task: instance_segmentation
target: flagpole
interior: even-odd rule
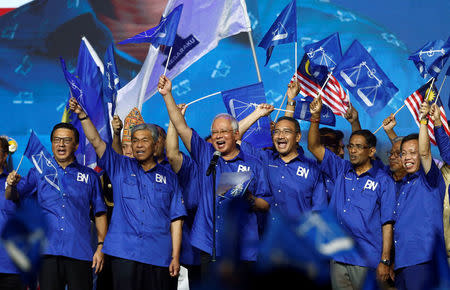
[[[258,82],[261,82],[262,80],[260,72],[255,49],[251,32],[251,31],[252,30],[248,31],[248,34],[251,47],[254,61],[257,74],[258,80]]]
[[[323,89],[324,89],[332,74],[332,72],[329,72],[327,76],[327,78],[323,85],[322,86],[319,92],[318,93],[316,98],[322,95],[323,93]]]
[[[23,154],[17,167],[15,171],[17,172],[15,173],[17,173],[21,165],[22,161],[24,157],[24,154]]]
[[[275,123],[278,118],[279,114],[282,109],[281,109],[283,105],[287,95],[287,90],[284,96],[281,104],[280,105],[279,109],[275,109],[275,110],[279,110],[278,111],[275,118]]]
[[[216,95],[221,94],[221,92],[217,92],[212,94],[211,94],[200,98],[190,102],[191,103],[186,104],[186,107],[191,105],[197,102],[202,100]]]
[[[297,40],[295,43],[295,58],[294,56],[295,60],[294,76],[295,79],[297,79],[297,60],[298,62],[297,57],[297,48],[298,50]]]
[[[287,110],[278,108],[274,108],[274,110],[276,110],[286,112],[294,113],[295,112],[291,110]]]
[[[167,69],[170,59],[172,51],[173,46],[170,47],[170,48],[168,57],[166,63],[164,72],[164,76],[166,76]]]
[[[447,77],[447,75],[445,75],[440,87],[435,101],[434,104],[436,104],[438,99],[440,95],[440,93],[445,82]]]
[[[395,117],[396,114],[406,106],[405,102],[393,115]],[[378,129],[373,132],[374,136],[383,126],[382,124]]]
[[[153,70],[154,64],[156,60],[156,57],[153,57],[152,62],[153,60],[153,64],[148,63],[150,60],[147,59],[149,55],[153,56],[153,53],[149,53],[152,51],[150,50],[156,50],[159,48],[155,48],[151,43],[150,45],[148,54],[143,66],[141,69],[141,71],[143,67],[145,69],[144,76],[142,80],[142,82],[141,87],[139,91],[138,102],[138,107],[139,111],[142,111],[142,106],[144,101],[145,95],[150,78],[151,74]]]
[[[432,77],[432,81],[429,88],[424,100],[424,101],[426,100],[428,104],[428,100],[429,94],[432,89],[433,85],[435,81],[435,79],[436,78]],[[420,114],[419,117],[419,122],[422,118],[422,114]]]

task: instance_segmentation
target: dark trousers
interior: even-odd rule
[[[92,262],[86,261],[60,256],[45,255],[42,260],[42,266],[39,276],[40,290],[64,290],[66,285],[68,286],[68,290],[88,290],[92,289],[93,285]]]
[[[194,290],[200,288],[201,282],[201,266],[199,265],[187,265],[183,264],[182,266],[186,268],[188,271],[189,288]]]
[[[20,278],[19,274],[14,274],[0,273],[0,290],[21,290],[25,289],[20,279]]]
[[[177,290],[178,277],[172,277],[170,276],[168,267],[161,267],[138,262],[111,256],[111,262],[113,281],[113,290],[126,290],[130,289],[137,290]]]
[[[435,283],[433,274],[433,266],[430,262],[420,264],[406,267],[399,269],[395,273],[395,287],[399,290],[407,289],[408,290],[420,290],[431,289]]]

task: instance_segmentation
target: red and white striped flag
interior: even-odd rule
[[[6,1],[0,1],[0,16],[9,12],[21,6],[30,2],[32,2],[32,0],[10,0]]]
[[[334,114],[344,116],[349,107],[349,97],[335,77],[332,74],[322,92],[322,99],[323,103],[330,107]],[[306,97],[307,96],[317,97],[324,82],[325,82],[326,78],[321,81],[319,81],[313,76],[308,72],[309,60],[305,54],[300,64],[297,69],[297,73],[291,80],[292,82],[296,78],[300,85],[300,94]]]
[[[430,85],[427,83],[406,98],[405,103],[412,115],[418,127],[420,128],[420,119],[419,121],[420,113],[420,107],[426,97],[429,90]],[[449,137],[450,135],[450,131],[447,120],[444,108],[442,103],[440,99],[436,103],[440,110],[440,118],[445,131]],[[434,132],[434,121],[430,118],[428,122],[428,133],[432,144],[436,145],[436,142]],[[433,102],[437,95],[436,93],[437,91],[433,84],[433,89],[429,92],[428,99],[429,103]]]

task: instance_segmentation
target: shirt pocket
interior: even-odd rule
[[[155,207],[169,210],[171,198],[171,189],[166,185],[164,185],[154,184],[153,189],[152,191],[148,193],[151,204]]]
[[[360,195],[359,197],[354,204],[356,206],[367,211],[370,211],[376,207],[377,200],[378,196],[377,197],[377,192],[372,190],[362,190]]]
[[[129,176],[125,177],[123,181],[124,181],[122,188],[122,197],[126,199],[138,199],[139,197],[139,192],[137,178],[136,176]]]

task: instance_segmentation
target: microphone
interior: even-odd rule
[[[217,151],[215,151],[212,158],[206,173],[206,176],[208,176],[210,175],[217,164],[218,160],[221,155],[221,152]]]

